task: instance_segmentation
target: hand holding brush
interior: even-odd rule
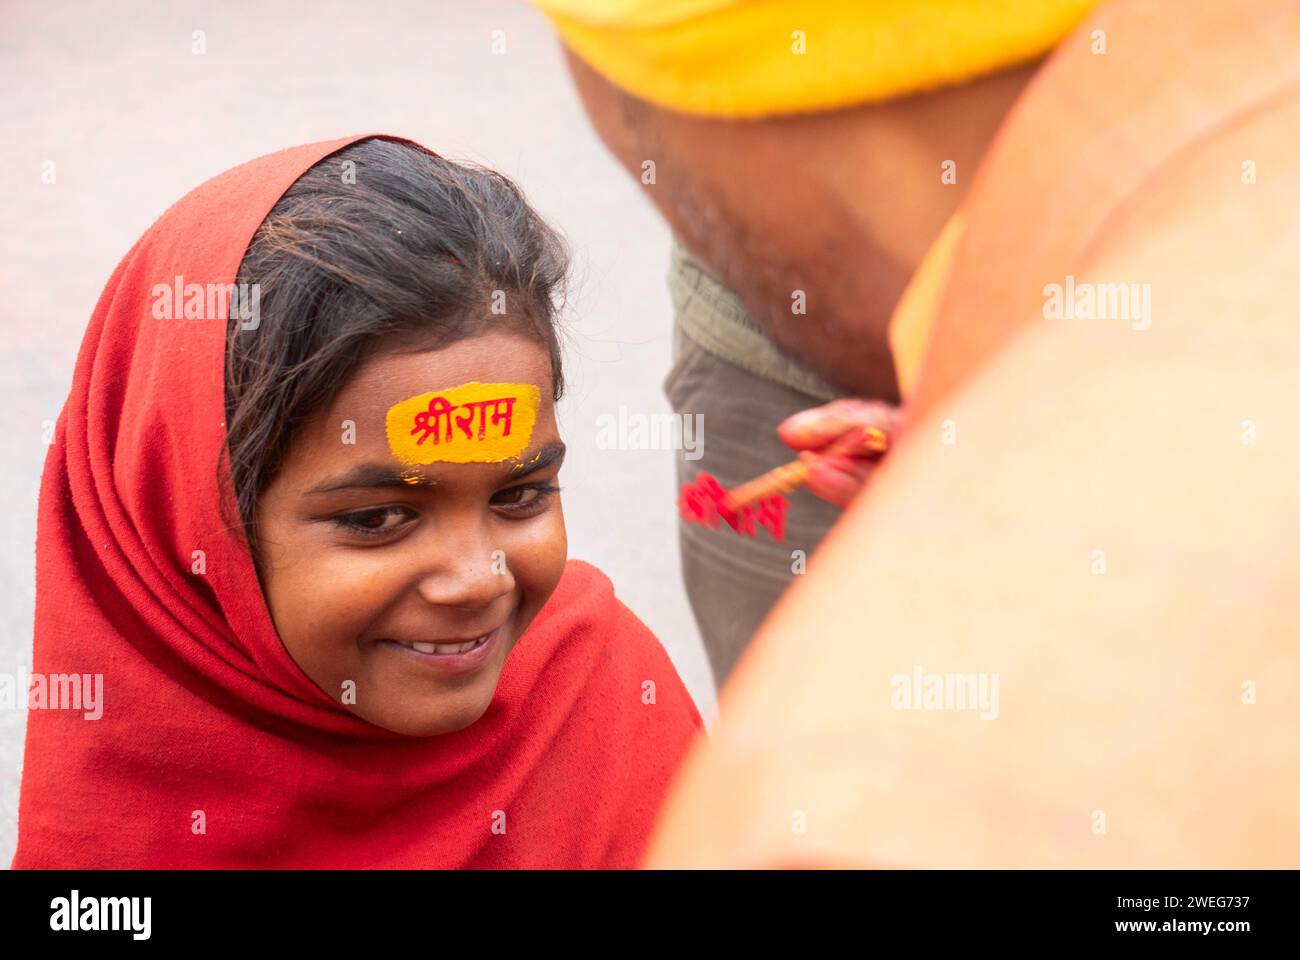
[[[725,505],[734,510],[774,495],[787,493],[802,485],[818,497],[845,508],[861,488],[870,472],[886,449],[901,420],[900,409],[880,401],[845,398],[790,416],[778,426],[779,435],[793,449],[799,451],[799,458],[729,491]]]

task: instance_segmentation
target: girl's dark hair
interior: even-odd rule
[[[491,170],[438,158],[413,145],[371,138],[354,144],[315,164],[282,195],[254,236],[240,266],[236,284],[258,284],[258,324],[249,323],[249,300],[242,300],[243,320],[232,308],[227,340],[225,390],[230,479],[249,543],[257,542],[253,520],[257,499],[278,471],[296,429],[328,404],[363,361],[386,349],[433,349],[496,329],[520,330],[542,342],[550,354],[555,400],[562,394],[563,384],[557,323],[568,266],[568,255],[560,236],[540,218],[511,180]]]

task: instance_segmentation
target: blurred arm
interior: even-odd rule
[[[1159,178],[1078,271],[1079,279],[1150,282],[1153,320],[1145,332],[1121,321],[1034,320],[954,395],[930,402],[765,625],[724,692],[712,742],[698,747],[661,822],[649,865],[1086,866],[1295,866],[1300,814],[1293,800],[1300,776],[1300,646],[1296,641],[1300,572],[1300,433],[1293,382],[1300,355],[1292,279],[1300,245],[1298,107],[1247,123]],[[922,673],[971,673],[998,678],[996,720],[959,710],[902,710],[891,704],[894,677]],[[1236,177],[1243,157],[1254,158],[1270,177],[1246,187]]]

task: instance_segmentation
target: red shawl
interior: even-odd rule
[[[491,705],[480,721],[457,733],[418,739],[383,730],[356,717],[316,687],[288,656],[275,631],[242,533],[222,519],[238,515],[229,485],[215,482],[224,446],[224,320],[156,320],[150,308],[155,283],[231,283],[254,232],[284,191],[314,163],[364,136],[292,148],[242,165],[200,186],[168,210],[131,249],[111,276],[91,319],[46,464],[40,492],[33,675],[72,674],[103,676],[103,717],[71,709],[30,709],[14,867],[110,868],[241,867],[582,867],[635,866],[672,773],[700,726],[699,716],[660,644],[614,594],[608,578],[587,564],[570,561],[558,589],[510,654]],[[205,550],[205,574],[191,573],[195,550]],[[642,702],[646,680],[655,681],[655,703]]]

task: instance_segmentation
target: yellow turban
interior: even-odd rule
[[[1056,45],[1099,0],[721,0],[533,0],[553,22],[565,44],[611,82],[642,99],[685,113],[740,118],[831,109],[893,98],[965,80],[1034,59]]]

